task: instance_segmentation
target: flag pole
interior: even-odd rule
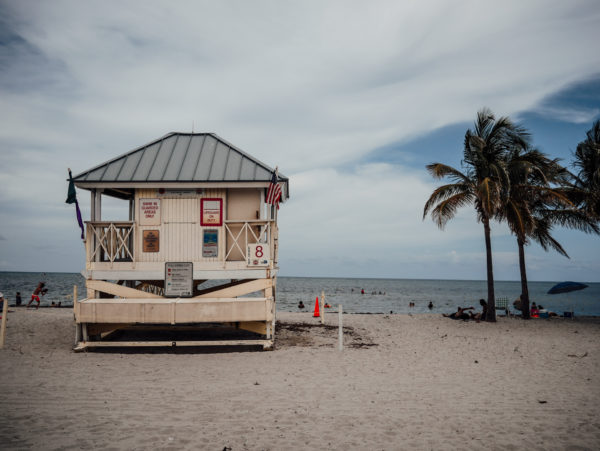
[[[69,176],[69,183],[68,192],[67,196],[66,203],[71,204],[75,203],[76,217],[79,226],[81,230],[81,238],[85,246],[85,240],[84,227],[80,209],[78,203],[76,195],[76,190],[74,182],[72,176],[71,168],[67,168]]]
[[[275,171],[275,177],[277,185],[279,183],[278,170],[278,166],[276,166]],[[275,223],[277,223],[278,215],[278,209],[279,208],[275,207]]]

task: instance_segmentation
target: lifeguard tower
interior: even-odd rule
[[[272,348],[274,337],[278,248],[277,208],[268,202],[267,195],[274,176],[283,201],[289,197],[289,180],[269,167],[213,133],[172,133],[73,177],[76,187],[91,191],[91,218],[86,223],[86,268],[82,273],[86,278],[87,298],[74,302],[76,329],[76,351],[89,347],[132,346],[262,345],[264,349]],[[233,327],[254,333],[251,338],[221,340],[112,340],[116,331],[153,328],[169,331],[196,329],[203,325]],[[110,196],[128,202],[128,218],[120,221],[102,221],[102,196]]]

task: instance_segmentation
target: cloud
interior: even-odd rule
[[[559,121],[568,122],[576,124],[587,124],[592,123],[595,118],[600,115],[600,108],[589,108],[583,109],[552,107],[545,106],[534,109],[538,114],[555,119]]]
[[[419,270],[449,274],[432,260],[456,262],[455,271],[481,248],[480,231],[472,213],[466,210],[441,233],[430,220],[421,221],[422,204],[433,187],[423,170],[410,169],[403,164],[414,160],[419,151],[408,153],[392,165],[385,150],[453,124],[472,121],[476,110],[487,104],[499,115],[535,109],[554,92],[593,75],[600,66],[600,54],[590,46],[600,39],[600,26],[595,2],[557,3],[508,1],[494,6],[492,14],[488,4],[468,1],[449,3],[440,0],[425,4],[388,1],[360,2],[178,2],[176,6],[163,1],[82,3],[75,1],[2,3],[0,35],[0,110],[4,119],[0,132],[1,182],[0,205],[10,205],[17,220],[0,211],[1,220],[11,238],[21,222],[33,223],[32,233],[40,235],[45,223],[58,227],[73,220],[72,208],[64,206],[67,166],[77,173],[173,131],[212,131],[291,177],[292,200],[281,211],[282,253],[298,271],[365,271],[369,269],[396,275]],[[545,114],[578,123],[596,110],[545,109]],[[379,148],[381,164],[364,163]],[[118,216],[120,210],[107,204],[106,214]],[[81,207],[88,208],[87,192],[80,195]],[[478,268],[465,267],[464,273],[480,273]],[[461,141],[447,146],[460,149]],[[403,269],[392,269],[400,260]]]
[[[190,130],[192,121],[207,131],[216,131],[266,161],[280,160],[288,170],[306,170],[312,165],[330,166],[342,159],[356,159],[385,144],[401,141],[454,122],[469,120],[480,105],[493,105],[498,111],[512,113],[532,106],[550,92],[597,69],[600,58],[588,53],[584,61],[574,49],[586,47],[588,37],[599,36],[588,16],[566,5],[540,9],[541,3],[518,4],[509,2],[489,14],[485,5],[462,2],[451,7],[443,2],[425,8],[394,2],[293,6],[268,3],[230,6],[190,2],[189,8],[171,9],[162,2],[145,2],[143,7],[118,4],[119,15],[102,5],[81,7],[76,1],[33,7],[27,1],[10,7],[16,18],[13,33],[18,36],[8,66],[13,69],[6,77],[21,85],[10,90],[17,108],[3,134],[23,141],[58,140],[74,151],[84,137],[89,150],[106,146],[107,130],[111,130],[111,144],[121,151],[129,148],[119,136],[128,133],[133,147],[172,130]],[[69,134],[53,117],[78,126]],[[38,128],[33,136],[22,127],[32,119]],[[25,75],[34,72],[45,79],[32,82]],[[113,157],[116,149],[105,150],[99,159]],[[561,30],[549,25],[559,18],[565,23]],[[578,33],[568,34],[569,27],[577,27]],[[28,121],[23,117],[32,112],[36,115]]]
[[[320,265],[331,268],[322,275],[362,274],[369,273],[373,266],[370,258],[377,262],[388,277],[399,277],[406,273],[414,262],[431,253],[437,258],[446,253],[448,236],[452,236],[454,243],[473,241],[473,236],[482,236],[482,228],[475,220],[475,214],[467,208],[459,212],[456,218],[448,224],[445,231],[440,231],[429,218],[422,220],[423,208],[425,202],[435,187],[433,183],[424,179],[420,173],[404,166],[381,163],[372,163],[346,170],[331,168],[313,170],[290,175],[290,183],[294,188],[291,199],[282,206],[279,216],[282,258],[295,259],[286,272],[293,274],[307,274],[318,259]]]

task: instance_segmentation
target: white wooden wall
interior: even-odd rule
[[[225,189],[205,189],[203,194],[195,198],[176,198],[160,197],[161,203],[161,224],[153,226],[139,226],[137,219],[139,212],[139,199],[144,198],[158,198],[157,194],[155,189],[141,189],[136,191],[136,247],[135,251],[136,261],[145,262],[188,261],[203,261],[210,262],[223,260],[225,251],[225,227],[200,227],[200,198],[223,198],[223,220],[226,219],[227,204],[226,193]],[[202,240],[204,228],[219,230],[218,238],[219,244],[218,258],[202,258]],[[159,252],[143,253],[143,230],[159,230]]]

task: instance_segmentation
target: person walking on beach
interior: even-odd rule
[[[15,301],[16,306],[21,306],[22,302],[21,294],[20,292],[16,292],[16,303]]]
[[[47,293],[48,289],[46,288],[45,287],[45,282],[39,282],[36,288],[32,294],[31,299],[26,307],[29,308],[33,301],[36,301],[37,303],[36,309],[39,309],[40,303],[40,295],[43,296]]]

